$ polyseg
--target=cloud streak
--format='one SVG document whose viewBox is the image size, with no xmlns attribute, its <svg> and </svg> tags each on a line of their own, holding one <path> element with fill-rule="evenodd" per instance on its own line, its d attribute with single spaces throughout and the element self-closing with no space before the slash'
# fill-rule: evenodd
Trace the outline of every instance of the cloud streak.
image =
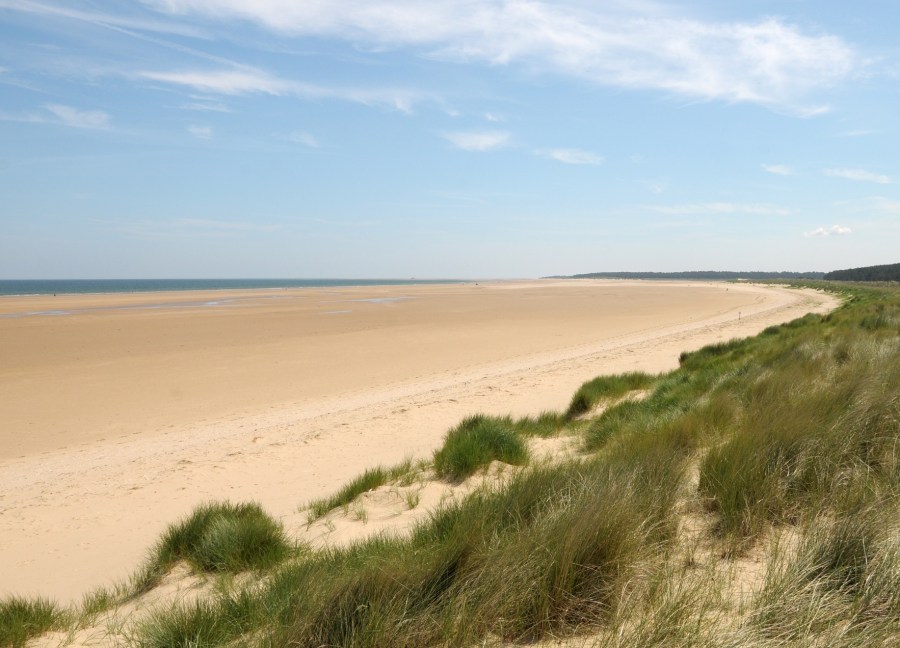
<svg viewBox="0 0 900 648">
<path fill-rule="evenodd" d="M 777 165 L 761 164 L 762 169 L 768 173 L 783 176 L 791 176 L 796 175 L 796 172 L 790 167 L 786 165 L 776 164 Z"/>
<path fill-rule="evenodd" d="M 479 132 L 458 132 L 446 133 L 442 136 L 451 143 L 456 148 L 467 151 L 480 152 L 493 151 L 507 146 L 510 140 L 510 134 L 502 131 L 481 131 Z"/>
<path fill-rule="evenodd" d="M 46 110 L 56 117 L 59 122 L 64 125 L 77 128 L 98 129 L 103 129 L 108 128 L 110 117 L 107 113 L 97 110 L 80 110 L 69 106 L 58 104 L 49 104 L 44 106 Z"/>
<path fill-rule="evenodd" d="M 822 172 L 827 176 L 836 177 L 850 180 L 883 184 L 892 184 L 893 180 L 889 176 L 878 174 L 861 169 L 835 168 L 837 169 L 827 169 Z"/>
<path fill-rule="evenodd" d="M 850 228 L 836 224 L 830 227 L 820 227 L 810 231 L 804 232 L 803 236 L 808 238 L 823 237 L 847 235 L 852 233 Z"/>
<path fill-rule="evenodd" d="M 593 152 L 579 149 L 565 148 L 559 148 L 555 149 L 540 149 L 535 151 L 535 154 L 559 162 L 572 165 L 600 165 L 603 161 L 603 157 Z"/>
<path fill-rule="evenodd" d="M 194 125 L 190 125 L 186 127 L 188 132 L 189 133 L 196 138 L 201 139 L 207 140 L 212 138 L 213 132 L 212 128 L 208 126 Z"/>
<path fill-rule="evenodd" d="M 292 132 L 288 137 L 289 141 L 311 148 L 320 148 L 321 145 L 316 137 L 309 133 L 304 131 Z"/>
<path fill-rule="evenodd" d="M 835 35 L 808 32 L 777 17 L 745 22 L 712 22 L 680 17 L 656 3 L 641 1 L 610 3 L 600 7 L 581 2 L 559 2 L 484 0 L 434 0 L 426 4 L 415 0 L 333 0 L 329 2 L 297 2 L 293 0 L 156 0 L 153 6 L 170 15 L 200 15 L 221 20 L 250 20 L 280 35 L 330 37 L 383 48 L 411 48 L 430 58 L 497 65 L 522 64 L 531 69 L 583 78 L 602 85 L 640 89 L 656 89 L 691 99 L 755 103 L 803 116 L 819 114 L 828 108 L 808 101 L 808 97 L 843 80 L 865 64 L 851 46 Z"/>
<path fill-rule="evenodd" d="M 19 0 L 0 0 L 0 9 L 10 10 L 53 18 L 60 18 L 78 21 L 98 26 L 116 29 L 131 29 L 135 30 L 201 38 L 207 37 L 203 32 L 177 23 L 115 16 L 103 13 L 86 11 L 39 2 Z"/>
<path fill-rule="evenodd" d="M 138 78 L 189 88 L 193 91 L 211 94 L 234 96 L 256 94 L 275 96 L 295 96 L 312 99 L 332 99 L 349 101 L 366 105 L 379 105 L 410 114 L 415 104 L 429 98 L 426 94 L 412 90 L 384 88 L 351 88 L 329 87 L 285 79 L 253 67 L 241 66 L 208 70 L 144 71 L 137 74 Z"/>
<path fill-rule="evenodd" d="M 96 110 L 81 110 L 70 106 L 59 104 L 47 104 L 42 107 L 42 112 L 33 112 L 25 114 L 12 114 L 0 112 L 0 120 L 27 123 L 60 125 L 75 128 L 99 130 L 104 130 L 110 128 L 110 115 L 104 111 Z"/>
</svg>

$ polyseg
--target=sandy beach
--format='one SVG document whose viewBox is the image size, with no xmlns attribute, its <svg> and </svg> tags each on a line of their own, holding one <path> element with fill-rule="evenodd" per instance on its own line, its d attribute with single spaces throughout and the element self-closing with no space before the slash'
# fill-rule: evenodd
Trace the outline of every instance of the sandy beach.
<svg viewBox="0 0 900 648">
<path fill-rule="evenodd" d="M 430 455 L 448 427 L 472 412 L 523 415 L 564 408 L 577 386 L 594 375 L 638 369 L 657 372 L 677 366 L 678 353 L 713 342 L 755 334 L 769 325 L 835 307 L 835 298 L 818 292 L 749 285 L 662 282 L 546 281 L 283 290 L 9 297 L 0 300 L 0 593 L 41 594 L 68 602 L 91 589 L 128 576 L 166 525 L 205 500 L 256 500 L 291 527 L 302 521 L 298 506 L 329 493 L 368 466 Z"/>
</svg>

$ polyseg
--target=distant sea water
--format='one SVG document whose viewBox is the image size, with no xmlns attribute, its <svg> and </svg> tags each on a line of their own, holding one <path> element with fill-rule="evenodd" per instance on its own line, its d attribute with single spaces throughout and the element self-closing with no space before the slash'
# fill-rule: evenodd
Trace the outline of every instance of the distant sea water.
<svg viewBox="0 0 900 648">
<path fill-rule="evenodd" d="M 98 280 L 76 279 L 74 280 L 0 280 L 0 295 L 70 294 L 156 292 L 206 290 L 251 289 L 272 289 L 393 285 L 443 284 L 463 282 L 459 279 L 409 280 L 391 279 L 113 279 Z"/>
</svg>

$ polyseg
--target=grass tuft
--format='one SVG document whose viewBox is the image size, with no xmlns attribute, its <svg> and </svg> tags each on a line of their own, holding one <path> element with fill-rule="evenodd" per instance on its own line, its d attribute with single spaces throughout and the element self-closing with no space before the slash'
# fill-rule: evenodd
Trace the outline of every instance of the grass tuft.
<svg viewBox="0 0 900 648">
<path fill-rule="evenodd" d="M 630 372 L 608 376 L 600 376 L 583 384 L 574 395 L 566 412 L 566 418 L 572 419 L 588 412 L 603 400 L 612 400 L 622 397 L 630 391 L 650 388 L 658 378 L 642 372 Z"/>
<path fill-rule="evenodd" d="M 140 648 L 202 648 L 222 645 L 239 633 L 239 629 L 227 622 L 214 603 L 206 602 L 196 602 L 190 605 L 174 606 L 156 611 L 140 622 L 137 628 L 137 638 L 136 645 Z"/>
<path fill-rule="evenodd" d="M 280 562 L 291 553 L 291 547 L 280 524 L 276 522 L 255 503 L 233 504 L 229 502 L 215 502 L 199 506 L 191 515 L 169 527 L 157 545 L 150 563 L 151 572 L 161 574 L 179 560 L 184 560 L 199 570 L 210 572 L 236 572 L 269 568 Z"/>
<path fill-rule="evenodd" d="M 8 597 L 0 602 L 0 648 L 18 648 L 25 645 L 27 641 L 48 631 L 65 627 L 67 620 L 67 614 L 54 603 L 44 598 L 28 599 L 20 597 Z"/>
<path fill-rule="evenodd" d="M 404 486 L 410 485 L 423 467 L 421 463 L 414 463 L 410 458 L 399 464 L 389 468 L 380 466 L 369 469 L 348 483 L 332 496 L 312 501 L 308 506 L 307 517 L 307 523 L 310 524 L 323 517 L 332 510 L 349 505 L 360 495 L 395 481 Z"/>
<path fill-rule="evenodd" d="M 491 417 L 483 415 L 476 415 L 464 419 L 459 425 L 448 432 L 443 445 L 434 455 L 434 465 L 436 473 L 441 477 L 456 481 L 461 481 L 495 460 L 518 466 L 528 461 L 528 451 L 526 445 L 516 432 L 514 424 L 508 417 Z"/>
<path fill-rule="evenodd" d="M 514 425 L 517 432 L 526 436 L 534 436 L 547 438 L 555 436 L 561 432 L 568 422 L 567 418 L 563 415 L 557 412 L 549 411 L 543 411 L 536 417 L 527 416 L 516 420 Z"/>
</svg>

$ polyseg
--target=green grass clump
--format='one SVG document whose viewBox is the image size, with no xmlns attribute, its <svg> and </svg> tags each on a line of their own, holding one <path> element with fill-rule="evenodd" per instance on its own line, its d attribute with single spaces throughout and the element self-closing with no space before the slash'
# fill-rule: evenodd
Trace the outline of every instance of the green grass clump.
<svg viewBox="0 0 900 648">
<path fill-rule="evenodd" d="M 896 339 L 839 343 L 839 353 L 819 343 L 799 341 L 771 359 L 768 367 L 751 372 L 740 387 L 741 413 L 733 435 L 723 444 L 712 448 L 701 465 L 700 489 L 719 516 L 724 534 L 747 537 L 755 535 L 769 522 L 796 522 L 804 511 L 838 499 L 841 494 L 856 487 L 891 489 L 900 485 L 900 389 L 900 345 Z"/>
<path fill-rule="evenodd" d="M 815 645 L 824 638 L 834 638 L 826 645 L 847 646 L 894 646 L 900 639 L 900 544 L 892 518 L 898 511 L 889 509 L 891 516 L 880 506 L 872 506 L 841 518 L 822 516 L 811 518 L 803 527 L 799 545 L 791 553 L 778 548 L 768 568 L 764 587 L 755 595 L 749 620 L 749 628 L 767 638 L 788 642 L 792 645 Z"/>
<path fill-rule="evenodd" d="M 476 415 L 464 419 L 459 425 L 448 432 L 443 445 L 434 455 L 434 467 L 437 474 L 444 478 L 456 481 L 464 479 L 495 460 L 514 465 L 521 465 L 528 461 L 528 451 L 526 445 L 516 432 L 514 423 L 507 417 L 491 417 L 483 415 Z"/>
<path fill-rule="evenodd" d="M 153 573 L 162 573 L 178 560 L 184 560 L 197 569 L 208 572 L 235 572 L 265 569 L 278 563 L 290 554 L 291 548 L 280 524 L 276 522 L 255 503 L 233 504 L 229 502 L 215 502 L 199 506 L 192 514 L 169 528 L 158 543 L 150 563 Z"/>
<path fill-rule="evenodd" d="M 61 629 L 67 624 L 67 614 L 54 603 L 44 598 L 28 599 L 20 597 L 8 597 L 0 602 L 0 648 L 18 648 L 24 645 L 29 639 L 40 635 L 50 630 Z"/>
<path fill-rule="evenodd" d="M 402 484 L 411 483 L 421 467 L 409 459 L 397 465 L 389 468 L 378 466 L 367 470 L 344 486 L 335 494 L 329 497 L 312 501 L 308 506 L 307 521 L 311 523 L 321 518 L 334 509 L 348 505 L 361 494 L 398 480 Z"/>
<path fill-rule="evenodd" d="M 600 622 L 616 607 L 624 587 L 645 560 L 652 563 L 674 535 L 673 490 L 662 485 L 677 476 L 678 462 L 660 452 L 649 470 L 646 464 L 610 464 L 574 462 L 559 466 L 542 466 L 518 473 L 502 488 L 480 491 L 467 499 L 444 506 L 415 528 L 411 539 L 375 537 L 345 549 L 318 555 L 284 569 L 270 584 L 259 605 L 281 620 L 270 641 L 272 645 L 393 647 L 439 645 L 475 645 L 489 635 L 524 642 L 563 630 Z"/>
<path fill-rule="evenodd" d="M 583 384 L 574 395 L 566 412 L 566 416 L 571 419 L 588 412 L 603 400 L 611 400 L 622 397 L 630 391 L 650 388 L 658 377 L 641 372 L 630 372 L 616 375 L 597 377 Z"/>
<path fill-rule="evenodd" d="M 221 645 L 239 634 L 239 629 L 232 627 L 223 615 L 218 613 L 215 603 L 202 602 L 198 601 L 188 605 L 165 608 L 150 615 L 138 624 L 136 645 L 140 648 L 196 648 Z"/>
<path fill-rule="evenodd" d="M 543 411 L 536 417 L 529 416 L 523 417 L 515 421 L 514 426 L 516 431 L 525 436 L 549 437 L 556 436 L 568 424 L 568 419 L 563 415 L 557 412 L 549 411 Z"/>
<path fill-rule="evenodd" d="M 313 501 L 309 504 L 308 513 L 308 522 L 312 522 L 324 516 L 332 510 L 348 504 L 361 494 L 379 487 L 387 483 L 389 479 L 389 474 L 387 470 L 380 466 L 367 470 L 340 489 L 337 493 L 330 497 Z"/>
</svg>

